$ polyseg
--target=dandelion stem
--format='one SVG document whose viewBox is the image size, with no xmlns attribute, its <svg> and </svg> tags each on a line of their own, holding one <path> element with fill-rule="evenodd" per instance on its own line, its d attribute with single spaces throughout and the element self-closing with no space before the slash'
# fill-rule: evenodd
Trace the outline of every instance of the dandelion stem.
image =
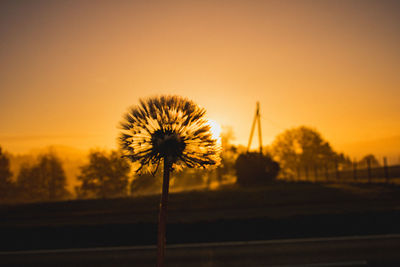
<svg viewBox="0 0 400 267">
<path fill-rule="evenodd" d="M 157 262 L 157 267 L 163 267 L 164 265 L 165 250 L 166 240 L 166 230 L 167 210 L 168 202 L 169 186 L 169 182 L 171 166 L 171 162 L 164 156 L 164 162 L 163 183 L 161 199 L 159 215 L 158 232 L 158 244 L 157 249 L 158 247 Z"/>
</svg>

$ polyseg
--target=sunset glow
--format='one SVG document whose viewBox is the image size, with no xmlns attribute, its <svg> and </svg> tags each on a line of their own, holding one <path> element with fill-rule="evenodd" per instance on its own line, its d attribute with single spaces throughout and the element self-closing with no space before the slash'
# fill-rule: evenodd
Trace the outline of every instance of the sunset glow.
<svg viewBox="0 0 400 267">
<path fill-rule="evenodd" d="M 221 133 L 222 129 L 220 124 L 217 121 L 210 119 L 209 118 L 208 123 L 210 126 L 213 139 L 216 139 L 219 144 L 221 141 Z"/>
<path fill-rule="evenodd" d="M 51 145 L 63 145 L 83 150 L 98 148 L 115 149 L 120 115 L 140 98 L 163 94 L 175 94 L 190 98 L 206 109 L 208 115 L 222 125 L 231 126 L 236 137 L 235 143 L 247 145 L 256 101 L 260 102 L 264 145 L 270 144 L 278 134 L 288 128 L 305 125 L 317 128 L 334 147 L 355 157 L 371 152 L 397 158 L 398 154 L 393 148 L 400 140 L 399 103 L 400 33 L 400 4 L 395 1 L 237 1 L 221 2 L 205 1 L 169 2 L 137 1 L 74 1 L 2 1 L 0 8 L 1 25 L 0 70 L 0 144 L 11 153 L 26 153 L 34 149 Z"/>
<path fill-rule="evenodd" d="M 349 265 L 400 266 L 399 209 L 400 193 L 400 0 L 0 0 L 0 219 L 0 260 L 2 266 L 155 266 L 338 266 Z"/>
</svg>

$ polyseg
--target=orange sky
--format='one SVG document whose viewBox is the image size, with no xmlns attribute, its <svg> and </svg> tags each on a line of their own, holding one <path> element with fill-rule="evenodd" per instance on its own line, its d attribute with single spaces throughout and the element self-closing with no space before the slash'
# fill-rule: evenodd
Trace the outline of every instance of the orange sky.
<svg viewBox="0 0 400 267">
<path fill-rule="evenodd" d="M 314 126 L 336 147 L 345 149 L 344 144 L 372 140 L 400 135 L 400 87 L 400 2 L 392 1 L 252 1 L 0 1 L 0 143 L 7 151 L 22 153 L 37 147 L 53 144 L 62 144 L 83 149 L 96 147 L 111 148 L 116 147 L 117 125 L 127 107 L 137 103 L 139 98 L 161 94 L 178 94 L 188 97 L 207 109 L 209 117 L 224 125 L 232 126 L 238 143 L 247 144 L 256 101 L 260 101 L 265 144 L 270 143 L 276 135 L 287 128 L 302 125 Z"/>
</svg>

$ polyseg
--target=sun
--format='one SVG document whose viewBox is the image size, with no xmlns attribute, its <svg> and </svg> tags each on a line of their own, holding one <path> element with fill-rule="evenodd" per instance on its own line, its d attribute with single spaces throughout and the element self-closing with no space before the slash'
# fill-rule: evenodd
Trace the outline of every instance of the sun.
<svg viewBox="0 0 400 267">
<path fill-rule="evenodd" d="M 222 129 L 220 124 L 216 121 L 212 119 L 209 119 L 208 122 L 209 125 L 211 129 L 210 129 L 212 136 L 212 138 L 217 140 L 217 144 L 218 142 L 220 145 L 221 139 L 221 133 Z"/>
</svg>

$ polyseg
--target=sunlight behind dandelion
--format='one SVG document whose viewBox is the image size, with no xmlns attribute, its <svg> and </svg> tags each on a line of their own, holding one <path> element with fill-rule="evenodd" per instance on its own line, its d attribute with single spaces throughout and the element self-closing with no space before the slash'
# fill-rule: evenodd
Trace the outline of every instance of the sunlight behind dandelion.
<svg viewBox="0 0 400 267">
<path fill-rule="evenodd" d="M 217 140 L 217 144 L 221 144 L 221 134 L 222 128 L 220 124 L 216 121 L 212 119 L 209 119 L 208 121 L 208 125 L 209 125 L 211 129 L 210 130 L 212 134 L 212 138 Z"/>
</svg>

